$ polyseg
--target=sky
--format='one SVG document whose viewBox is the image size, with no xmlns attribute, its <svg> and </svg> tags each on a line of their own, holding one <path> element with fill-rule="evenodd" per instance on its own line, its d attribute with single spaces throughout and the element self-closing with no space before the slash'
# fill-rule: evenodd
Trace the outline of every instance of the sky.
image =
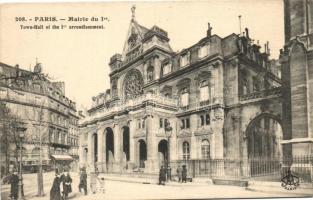
<svg viewBox="0 0 313 200">
<path fill-rule="evenodd" d="M 83 105 L 87 107 L 91 106 L 91 97 L 110 88 L 109 77 L 110 69 L 108 64 L 110 57 L 116 53 L 122 53 L 123 48 L 131 18 L 131 7 L 136 4 L 136 22 L 150 29 L 154 24 L 168 32 L 171 48 L 177 52 L 194 44 L 207 35 L 206 34 L 208 21 L 213 28 L 212 33 L 224 37 L 233 33 L 239 33 L 239 20 L 237 16 L 241 15 L 242 32 L 248 26 L 250 36 L 262 46 L 268 41 L 271 52 L 271 58 L 278 58 L 279 50 L 284 45 L 284 31 L 283 0 L 265 0 L 261 1 L 247 0 L 209 0 L 202 1 L 138 2 L 72 3 L 2 4 L 0 8 L 0 61 L 13 66 L 17 64 L 23 69 L 33 69 L 37 59 L 42 64 L 44 72 L 49 74 L 53 79 L 52 81 L 64 81 L 66 96 L 75 101 L 79 109 Z M 44 25 L 83 25 L 103 25 L 105 29 L 91 30 L 48 29 L 42 30 L 22 30 L 19 25 L 35 25 L 33 24 Z M 61 18 L 76 17 L 96 18 L 106 17 L 110 21 L 96 22 L 34 22 L 35 17 L 51 17 Z M 16 21 L 16 17 L 25 17 L 28 21 Z M 30 17 L 34 20 L 29 21 Z"/>
</svg>

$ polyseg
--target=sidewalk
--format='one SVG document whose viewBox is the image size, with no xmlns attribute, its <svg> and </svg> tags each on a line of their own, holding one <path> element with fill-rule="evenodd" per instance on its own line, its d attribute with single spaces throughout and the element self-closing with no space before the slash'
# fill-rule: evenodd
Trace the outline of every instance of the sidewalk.
<svg viewBox="0 0 313 200">
<path fill-rule="evenodd" d="M 287 190 L 282 187 L 280 182 L 274 182 L 254 181 L 248 181 L 248 187 L 245 188 L 246 190 L 251 191 L 260 192 L 269 194 L 294 195 L 299 195 L 307 197 L 313 197 L 313 185 L 311 184 L 303 183 L 298 187 L 294 190 Z M 124 182 L 130 183 L 147 184 L 158 184 L 158 176 L 152 177 L 131 177 L 130 175 L 108 174 L 101 174 L 98 176 L 102 177 L 106 180 Z M 166 182 L 166 185 L 179 187 L 183 185 L 184 186 L 208 186 L 213 185 L 212 180 L 208 178 L 196 178 L 191 182 L 183 183 L 179 183 L 175 181 Z M 229 187 L 226 185 L 221 185 L 221 187 Z"/>
</svg>

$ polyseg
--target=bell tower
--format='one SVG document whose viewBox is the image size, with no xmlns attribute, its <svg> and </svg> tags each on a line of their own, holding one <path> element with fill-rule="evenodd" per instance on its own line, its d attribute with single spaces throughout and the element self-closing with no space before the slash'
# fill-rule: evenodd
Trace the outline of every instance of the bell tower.
<svg viewBox="0 0 313 200">
<path fill-rule="evenodd" d="M 285 39 L 285 45 L 280 54 L 280 61 L 282 65 L 283 97 L 283 114 L 282 118 L 284 130 L 284 136 L 283 145 L 285 155 L 308 155 L 313 153 L 313 0 L 284 0 Z"/>
</svg>

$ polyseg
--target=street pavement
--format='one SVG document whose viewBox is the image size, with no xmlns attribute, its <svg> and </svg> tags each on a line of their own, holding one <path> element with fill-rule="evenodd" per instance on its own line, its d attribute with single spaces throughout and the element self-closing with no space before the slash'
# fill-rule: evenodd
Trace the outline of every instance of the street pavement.
<svg viewBox="0 0 313 200">
<path fill-rule="evenodd" d="M 72 187 L 73 191 L 70 195 L 70 199 L 88 200 L 107 199 L 181 199 L 188 199 L 195 198 L 199 199 L 216 198 L 243 198 L 287 197 L 299 197 L 303 195 L 291 190 L 290 193 L 281 193 L 247 190 L 243 187 L 231 186 L 226 186 L 203 184 L 197 184 L 191 183 L 183 184 L 173 183 L 164 186 L 155 184 L 155 182 L 148 184 L 150 182 L 135 182 L 109 179 L 105 181 L 105 193 L 101 193 L 91 194 L 89 189 L 87 197 L 79 192 L 78 189 L 79 175 L 76 173 L 71 173 L 73 180 Z M 24 188 L 25 198 L 28 199 L 40 200 L 49 199 L 49 193 L 53 181 L 54 175 L 53 173 L 44 173 L 44 190 L 46 195 L 43 197 L 36 197 L 37 189 L 37 174 L 24 174 Z M 10 189 L 10 185 L 1 185 L 1 199 L 4 200 L 8 199 Z M 89 185 L 89 179 L 88 181 L 88 187 Z"/>
</svg>

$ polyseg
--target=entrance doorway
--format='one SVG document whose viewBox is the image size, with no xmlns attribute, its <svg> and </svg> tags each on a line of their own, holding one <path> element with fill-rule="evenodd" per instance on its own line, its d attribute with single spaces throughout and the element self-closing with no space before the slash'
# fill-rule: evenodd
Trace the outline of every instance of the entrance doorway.
<svg viewBox="0 0 313 200">
<path fill-rule="evenodd" d="M 158 145 L 159 159 L 159 165 L 167 166 L 168 164 L 168 141 L 167 141 L 163 139 L 163 140 L 160 141 Z"/>
<path fill-rule="evenodd" d="M 106 128 L 106 134 L 105 139 L 106 143 L 106 147 L 105 151 L 106 155 L 106 167 L 108 172 L 111 172 L 113 170 L 114 156 L 114 137 L 113 132 L 111 128 Z"/>
<path fill-rule="evenodd" d="M 123 154 L 125 158 L 123 158 L 123 160 L 125 159 L 125 161 L 129 161 L 130 157 L 130 140 L 129 131 L 129 127 L 123 127 Z"/>
<path fill-rule="evenodd" d="M 282 148 L 280 142 L 283 135 L 282 128 L 279 121 L 273 116 L 269 114 L 264 114 L 257 117 L 251 121 L 247 128 L 246 133 L 248 137 L 248 157 L 250 165 L 250 170 L 251 176 L 255 176 L 271 174 L 275 172 L 279 173 L 281 166 L 280 166 L 282 159 Z"/>
<path fill-rule="evenodd" d="M 98 138 L 96 133 L 94 134 L 93 135 L 94 149 L 93 150 L 94 156 L 93 154 L 94 158 L 93 157 L 94 161 L 95 164 L 98 160 Z"/>
<path fill-rule="evenodd" d="M 145 168 L 145 162 L 147 159 L 147 148 L 146 144 L 144 140 L 140 140 L 138 141 L 139 143 L 139 167 L 141 168 Z"/>
</svg>

